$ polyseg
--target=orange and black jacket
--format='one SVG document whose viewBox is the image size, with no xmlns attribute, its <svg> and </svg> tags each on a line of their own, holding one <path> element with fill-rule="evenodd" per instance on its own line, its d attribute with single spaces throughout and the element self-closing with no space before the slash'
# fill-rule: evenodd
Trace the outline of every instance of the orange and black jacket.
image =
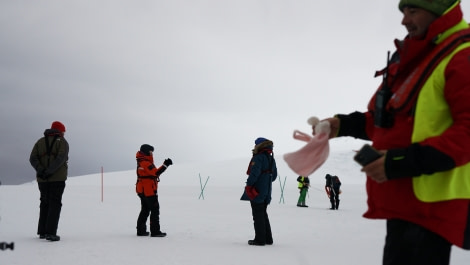
<svg viewBox="0 0 470 265">
<path fill-rule="evenodd" d="M 147 197 L 154 196 L 156 195 L 159 181 L 159 177 L 166 169 L 165 164 L 158 168 L 154 165 L 153 160 L 153 156 L 144 154 L 143 152 L 138 151 L 136 155 L 137 164 L 137 168 L 136 170 L 137 176 L 136 191 L 138 194 L 142 194 Z"/>
</svg>

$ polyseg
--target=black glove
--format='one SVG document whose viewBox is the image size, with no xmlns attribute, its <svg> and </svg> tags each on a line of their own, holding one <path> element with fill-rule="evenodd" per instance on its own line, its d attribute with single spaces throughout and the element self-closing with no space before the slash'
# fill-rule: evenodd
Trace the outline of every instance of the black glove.
<svg viewBox="0 0 470 265">
<path fill-rule="evenodd" d="M 168 158 L 164 160 L 163 164 L 167 167 L 173 164 L 172 160 L 169 158 Z"/>
<path fill-rule="evenodd" d="M 41 171 L 37 173 L 38 177 L 44 180 L 47 180 L 48 179 L 50 175 L 48 174 L 46 174 L 46 170 L 44 169 L 42 170 Z"/>
</svg>

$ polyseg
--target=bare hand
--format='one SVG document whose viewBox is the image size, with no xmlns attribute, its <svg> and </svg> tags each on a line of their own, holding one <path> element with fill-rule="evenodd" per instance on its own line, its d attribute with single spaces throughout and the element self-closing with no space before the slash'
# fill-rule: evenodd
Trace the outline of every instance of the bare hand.
<svg viewBox="0 0 470 265">
<path fill-rule="evenodd" d="M 383 155 L 383 156 L 376 160 L 368 164 L 361 169 L 361 171 L 366 173 L 367 176 L 378 183 L 382 183 L 387 181 L 388 180 L 385 173 L 385 168 L 384 164 L 385 160 L 385 155 Z"/>
</svg>

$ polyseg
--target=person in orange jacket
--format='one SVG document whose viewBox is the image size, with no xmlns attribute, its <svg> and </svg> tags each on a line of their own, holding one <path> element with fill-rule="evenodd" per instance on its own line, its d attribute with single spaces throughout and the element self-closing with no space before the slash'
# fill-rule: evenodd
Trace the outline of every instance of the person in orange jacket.
<svg viewBox="0 0 470 265">
<path fill-rule="evenodd" d="M 136 192 L 141 201 L 141 209 L 137 221 L 137 236 L 148 236 L 149 234 L 153 237 L 165 237 L 166 233 L 160 231 L 159 212 L 160 208 L 159 204 L 157 191 L 158 187 L 159 177 L 169 166 L 173 164 L 171 159 L 168 158 L 164 160 L 163 165 L 158 168 L 153 164 L 153 155 L 154 147 L 144 143 L 136 154 L 137 166 L 136 174 L 137 174 Z M 150 234 L 147 230 L 146 222 L 150 214 Z"/>
</svg>

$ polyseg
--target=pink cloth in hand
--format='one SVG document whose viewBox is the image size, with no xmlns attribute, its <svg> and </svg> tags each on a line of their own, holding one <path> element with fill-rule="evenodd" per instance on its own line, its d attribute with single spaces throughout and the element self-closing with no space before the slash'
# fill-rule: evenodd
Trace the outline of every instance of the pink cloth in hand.
<svg viewBox="0 0 470 265">
<path fill-rule="evenodd" d="M 315 126 L 315 137 L 296 130 L 293 136 L 295 139 L 307 142 L 306 145 L 297 151 L 285 154 L 284 159 L 288 165 L 297 175 L 304 176 L 309 176 L 314 172 L 325 162 L 329 155 L 329 141 L 330 125 L 328 121 L 319 122 L 317 118 L 314 124 L 311 123 L 312 117 L 308 122 Z"/>
</svg>

